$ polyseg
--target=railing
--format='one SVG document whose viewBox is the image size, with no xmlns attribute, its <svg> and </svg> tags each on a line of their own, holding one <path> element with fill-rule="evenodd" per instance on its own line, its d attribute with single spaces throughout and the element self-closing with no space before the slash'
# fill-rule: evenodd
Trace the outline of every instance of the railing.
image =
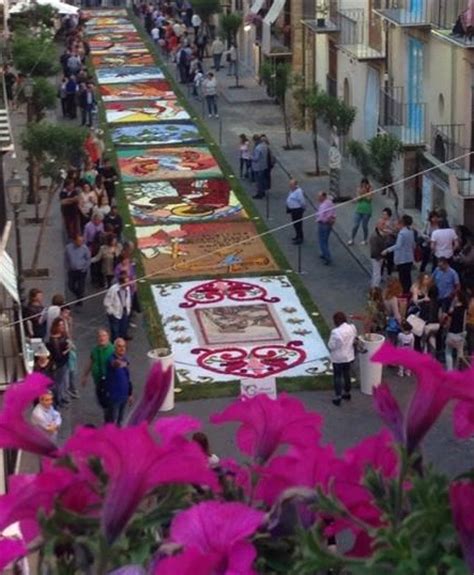
<svg viewBox="0 0 474 575">
<path fill-rule="evenodd" d="M 465 124 L 449 124 L 435 125 L 431 124 L 431 150 L 433 155 L 441 162 L 446 162 L 452 160 L 456 160 L 450 165 L 463 169 L 468 165 L 469 156 L 465 156 L 470 150 L 463 145 L 464 140 L 465 128 Z"/>
<path fill-rule="evenodd" d="M 400 26 L 409 26 L 413 27 L 420 26 L 429 26 L 431 23 L 432 4 L 433 0 L 374 0 L 373 9 L 383 17 Z"/>
<path fill-rule="evenodd" d="M 368 19 L 365 9 L 354 8 L 352 9 L 341 9 L 339 12 L 340 32 L 339 45 L 344 46 L 350 46 L 353 54 L 356 58 L 363 59 L 369 59 L 379 57 L 384 57 L 384 36 L 381 18 L 373 12 Z"/>
<path fill-rule="evenodd" d="M 379 124 L 383 129 L 399 138 L 403 144 L 407 145 L 418 146 L 425 144 L 426 104 L 421 102 L 405 102 L 403 98 L 404 91 L 403 87 L 396 87 L 386 90 L 381 90 L 380 97 Z"/>
<path fill-rule="evenodd" d="M 432 24 L 438 28 L 451 30 L 456 22 L 459 15 L 463 13 L 468 8 L 468 0 L 433 0 L 432 17 Z"/>
</svg>

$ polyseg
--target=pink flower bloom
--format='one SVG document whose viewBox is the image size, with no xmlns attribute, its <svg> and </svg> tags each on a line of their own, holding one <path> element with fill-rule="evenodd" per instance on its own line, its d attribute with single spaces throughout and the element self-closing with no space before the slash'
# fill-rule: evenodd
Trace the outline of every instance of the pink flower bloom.
<svg viewBox="0 0 474 575">
<path fill-rule="evenodd" d="M 0 540 L 0 570 L 4 570 L 13 562 L 21 558 L 26 555 L 27 551 L 26 547 L 23 541 L 19 539 L 9 538 L 5 538 L 1 537 Z"/>
<path fill-rule="evenodd" d="M 457 437 L 465 439 L 474 435 L 474 402 L 459 401 L 456 405 L 453 412 L 453 418 L 454 430 Z"/>
<path fill-rule="evenodd" d="M 373 361 L 385 364 L 397 364 L 413 371 L 417 378 L 417 386 L 408 408 L 406 416 L 406 445 L 409 452 L 413 452 L 436 421 L 449 401 L 454 399 L 474 401 L 474 379 L 472 370 L 465 372 L 446 372 L 440 363 L 427 354 L 422 354 L 414 351 L 398 349 L 389 344 L 385 344 L 373 355 Z"/>
<path fill-rule="evenodd" d="M 474 507 L 474 483 L 455 482 L 450 485 L 450 500 L 454 523 L 458 532 L 465 559 L 470 572 L 474 572 L 474 515 L 473 511 Z"/>
<path fill-rule="evenodd" d="M 183 552 L 174 556 L 161 559 L 158 563 L 152 575 L 214 575 L 214 562 L 211 557 L 205 555 L 194 547 L 190 547 Z"/>
<path fill-rule="evenodd" d="M 39 527 L 37 521 L 39 511 L 47 516 L 53 509 L 55 501 L 59 500 L 63 505 L 72 511 L 84 512 L 87 504 L 90 500 L 83 498 L 80 503 L 70 507 L 67 504 L 67 496 L 70 491 L 77 493 L 78 489 L 84 494 L 82 489 L 85 479 L 80 473 L 76 473 L 67 468 L 45 464 L 45 470 L 39 473 L 28 475 L 15 475 L 10 478 L 8 493 L 0 497 L 0 531 L 19 521 L 23 536 L 27 542 L 33 540 L 39 533 Z M 64 495 L 66 499 L 64 503 L 62 499 Z"/>
<path fill-rule="evenodd" d="M 306 487 L 312 489 L 318 487 L 326 487 L 332 469 L 331 465 L 336 456 L 332 446 L 314 446 L 306 450 L 279 457 L 275 457 L 266 467 L 261 470 L 260 480 L 256 490 L 256 499 L 260 499 L 270 506 L 275 503 L 285 490 L 297 487 Z"/>
<path fill-rule="evenodd" d="M 24 381 L 10 385 L 5 393 L 3 406 L 0 412 L 0 448 L 22 449 L 29 452 L 52 457 L 56 455 L 57 447 L 47 434 L 29 422 L 25 417 L 26 410 L 31 407 L 33 401 L 50 388 L 52 382 L 41 374 L 33 374 L 26 377 Z"/>
<path fill-rule="evenodd" d="M 204 555 L 213 561 L 214 565 L 213 575 L 254 575 L 255 571 L 252 567 L 256 554 L 255 548 L 247 539 L 255 533 L 262 524 L 265 514 L 238 502 L 224 503 L 213 501 L 207 501 L 194 506 L 189 509 L 178 514 L 171 524 L 171 540 L 187 547 L 194 547 Z"/>
<path fill-rule="evenodd" d="M 405 444 L 404 431 L 404 421 L 402 412 L 398 403 L 387 384 L 383 384 L 375 387 L 373 397 L 376 410 L 383 421 L 394 435 L 395 439 L 400 443 Z"/>
<path fill-rule="evenodd" d="M 102 514 L 102 522 L 103 530 L 109 543 L 116 539 L 131 518 L 143 498 L 156 487 L 163 484 L 178 483 L 190 483 L 204 485 L 218 489 L 217 479 L 207 465 L 207 459 L 200 448 L 191 442 L 183 443 L 178 451 L 173 443 L 161 446 L 153 439 L 146 423 L 121 429 L 113 425 L 106 425 L 98 429 L 81 428 L 64 446 L 64 452 L 82 457 L 95 456 L 100 458 L 109 479 Z"/>
<path fill-rule="evenodd" d="M 152 367 L 148 375 L 143 394 L 128 417 L 127 424 L 129 426 L 137 425 L 144 421 L 151 423 L 156 416 L 165 399 L 170 387 L 172 384 L 172 371 L 171 367 L 164 371 L 161 363 L 157 362 Z"/>
<path fill-rule="evenodd" d="M 240 450 L 244 453 L 253 457 L 260 463 L 267 461 L 281 445 L 289 445 L 296 449 L 304 449 L 313 444 L 317 443 L 320 438 L 320 430 L 322 419 L 318 414 L 306 411 L 302 402 L 282 393 L 276 400 L 271 399 L 264 394 L 245 401 L 239 400 L 226 408 L 222 413 L 211 416 L 211 422 L 218 424 L 233 421 L 242 422 L 237 434 L 237 443 Z"/>
<path fill-rule="evenodd" d="M 167 444 L 175 440 L 185 439 L 185 434 L 201 429 L 201 423 L 198 419 L 186 414 L 169 417 L 165 417 L 158 419 L 154 425 L 154 430 L 158 436 L 161 444 Z"/>
</svg>

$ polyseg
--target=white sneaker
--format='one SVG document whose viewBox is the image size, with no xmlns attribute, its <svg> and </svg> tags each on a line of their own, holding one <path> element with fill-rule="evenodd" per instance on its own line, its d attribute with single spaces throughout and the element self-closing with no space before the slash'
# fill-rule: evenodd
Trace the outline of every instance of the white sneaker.
<svg viewBox="0 0 474 575">
<path fill-rule="evenodd" d="M 360 242 L 360 245 L 367 245 L 367 241 L 364 240 Z"/>
<path fill-rule="evenodd" d="M 404 370 L 401 366 L 398 371 L 398 376 L 400 377 L 404 377 Z"/>
<path fill-rule="evenodd" d="M 347 245 L 351 246 L 354 245 L 354 241 L 352 239 L 348 241 L 347 244 Z"/>
<path fill-rule="evenodd" d="M 207 117 L 212 118 L 212 114 L 208 114 L 210 115 Z"/>
<path fill-rule="evenodd" d="M 219 118 L 219 114 L 217 114 L 216 113 L 215 118 Z"/>
</svg>

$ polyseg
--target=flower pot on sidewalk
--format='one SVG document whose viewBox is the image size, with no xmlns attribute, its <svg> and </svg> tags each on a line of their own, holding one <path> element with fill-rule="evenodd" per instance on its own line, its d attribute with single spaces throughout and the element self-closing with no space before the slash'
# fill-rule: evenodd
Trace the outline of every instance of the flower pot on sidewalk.
<svg viewBox="0 0 474 575">
<path fill-rule="evenodd" d="M 170 348 L 158 348 L 148 352 L 147 355 L 150 365 L 150 366 L 158 362 L 161 363 L 163 371 L 167 370 L 170 366 L 172 371 L 171 384 L 167 394 L 159 411 L 171 411 L 174 407 L 174 396 L 175 392 L 174 381 L 174 358 Z"/>
<path fill-rule="evenodd" d="M 374 387 L 380 385 L 382 377 L 382 364 L 372 362 L 371 359 L 377 350 L 383 345 L 385 338 L 383 335 L 376 333 L 371 333 L 367 334 L 359 335 L 359 339 L 363 346 L 364 350 L 359 356 L 360 376 L 360 384 L 362 393 L 369 395 L 372 395 Z"/>
</svg>

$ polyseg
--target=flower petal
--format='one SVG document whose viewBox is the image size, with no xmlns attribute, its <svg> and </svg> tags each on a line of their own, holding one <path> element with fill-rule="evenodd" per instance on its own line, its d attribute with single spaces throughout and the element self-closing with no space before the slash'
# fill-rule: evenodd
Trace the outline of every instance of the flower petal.
<svg viewBox="0 0 474 575">
<path fill-rule="evenodd" d="M 474 483 L 468 483 L 459 482 L 451 484 L 449 494 L 454 523 L 459 535 L 465 559 L 470 572 L 474 572 L 474 515 L 473 511 L 474 507 Z"/>
<path fill-rule="evenodd" d="M 161 559 L 158 563 L 152 575 L 213 575 L 215 563 L 210 555 L 206 555 L 202 553 L 194 547 L 189 547 L 183 552 L 174 556 Z"/>
<path fill-rule="evenodd" d="M 149 372 L 144 389 L 143 393 L 140 399 L 134 407 L 127 420 L 127 425 L 132 426 L 137 425 L 145 421 L 151 423 L 156 416 L 164 401 L 172 383 L 173 370 L 170 366 L 165 372 L 161 363 L 157 362 L 152 367 Z"/>
<path fill-rule="evenodd" d="M 161 444 L 167 444 L 178 438 L 183 438 L 188 433 L 198 431 L 202 426 L 201 422 L 197 419 L 187 414 L 183 414 L 170 417 L 165 417 L 158 419 L 154 425 L 154 430 L 159 437 Z"/>
<path fill-rule="evenodd" d="M 465 439 L 474 436 L 474 402 L 459 401 L 454 408 L 453 416 L 454 430 L 457 437 Z"/>
<path fill-rule="evenodd" d="M 395 439 L 400 443 L 405 444 L 404 429 L 404 418 L 398 403 L 387 384 L 381 384 L 375 388 L 373 397 L 376 410 L 383 421 L 394 435 Z"/>
<path fill-rule="evenodd" d="M 26 555 L 27 549 L 24 543 L 21 539 L 11 538 L 3 538 L 3 536 L 0 540 L 0 568 L 2 571 L 8 567 L 12 562 L 17 560 L 21 558 Z"/>
</svg>

